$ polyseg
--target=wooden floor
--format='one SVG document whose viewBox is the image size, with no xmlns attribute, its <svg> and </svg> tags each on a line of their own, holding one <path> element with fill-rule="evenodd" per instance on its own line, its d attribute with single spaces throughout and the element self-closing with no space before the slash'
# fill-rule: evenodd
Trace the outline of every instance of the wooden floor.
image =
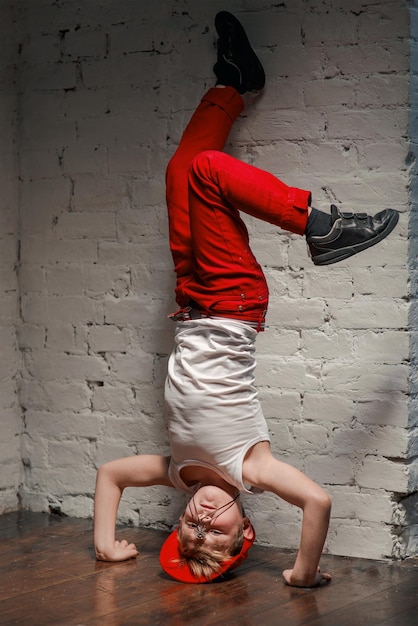
<svg viewBox="0 0 418 626">
<path fill-rule="evenodd" d="M 52 625 L 85 626 L 89 625 L 112 626 L 138 625 L 155 626 L 211 625 L 268 626 L 272 625 L 349 626 L 418 626 L 418 559 L 397 563 L 385 563 L 359 559 L 325 556 L 322 565 L 334 574 L 331 585 L 313 590 L 295 589 L 281 583 L 280 571 L 289 565 L 293 555 L 280 550 L 254 546 L 248 561 L 226 580 L 208 585 L 185 585 L 171 580 L 161 571 L 158 561 L 158 552 L 165 534 L 156 530 L 121 528 L 119 536 L 136 542 L 140 552 L 139 559 L 119 564 L 96 563 L 92 548 L 92 521 L 23 512 L 0 516 L 0 626 L 15 624 L 35 626 Z"/>
</svg>

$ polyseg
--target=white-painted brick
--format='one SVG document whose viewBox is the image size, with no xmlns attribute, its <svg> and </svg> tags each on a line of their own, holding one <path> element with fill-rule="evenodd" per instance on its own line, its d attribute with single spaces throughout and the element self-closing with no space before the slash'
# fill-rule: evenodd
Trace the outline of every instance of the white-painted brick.
<svg viewBox="0 0 418 626">
<path fill-rule="evenodd" d="M 336 22 L 334 13 L 318 11 L 312 12 L 307 12 L 303 22 L 303 28 L 305 40 L 309 44 L 332 43 L 336 43 L 346 45 L 355 44 L 357 40 L 357 30 L 358 18 L 354 12 L 346 13 Z"/>
<path fill-rule="evenodd" d="M 85 280 L 87 294 L 93 297 L 103 297 L 104 294 L 109 294 L 116 297 L 121 297 L 121 290 L 125 296 L 129 293 L 131 282 L 131 273 L 130 268 L 105 265 L 91 265 L 89 264 L 84 266 Z"/>
<path fill-rule="evenodd" d="M 292 420 L 296 420 L 300 418 L 301 412 L 301 398 L 300 394 L 294 391 L 290 392 L 284 392 L 280 389 L 268 387 L 260 387 L 260 400 L 261 398 L 263 412 L 268 420 L 269 426 L 271 424 L 268 418 Z"/>
<path fill-rule="evenodd" d="M 404 463 L 392 461 L 378 456 L 366 456 L 359 469 L 356 473 L 356 481 L 360 487 L 383 489 L 396 492 L 407 492 L 408 486 L 408 473 Z"/>
<path fill-rule="evenodd" d="M 0 495 L 0 509 L 2 514 L 18 510 L 20 503 L 20 499 L 18 499 L 17 490 L 17 484 L 14 484 L 13 487 L 1 490 Z"/>
<path fill-rule="evenodd" d="M 134 391 L 127 386 L 119 387 L 104 385 L 106 386 L 98 386 L 94 388 L 92 400 L 92 406 L 93 410 L 102 413 L 112 413 L 118 415 L 122 415 L 126 414 L 131 415 L 135 415 L 135 398 Z"/>
<path fill-rule="evenodd" d="M 325 122 L 321 113 L 314 111 L 307 112 L 290 110 L 281 112 L 280 116 L 277 116 L 276 112 L 260 112 L 255 123 L 253 123 L 253 131 L 261 141 L 281 140 L 296 141 L 309 141 L 321 139 L 323 133 L 325 129 Z"/>
<path fill-rule="evenodd" d="M 49 266 L 45 273 L 44 286 L 46 291 L 51 294 L 57 296 L 79 296 L 84 294 L 84 275 L 83 268 L 72 265 L 64 265 L 61 264 Z"/>
<path fill-rule="evenodd" d="M 120 456 L 146 452 L 169 452 L 163 404 L 163 384 L 175 327 L 165 316 L 177 308 L 173 298 L 174 276 L 167 240 L 164 179 L 166 166 L 203 91 L 211 84 L 215 49 L 214 12 L 225 7 L 198 2 L 191 12 L 177 11 L 161 0 L 150 3 L 59 3 L 45 0 L 39 6 L 24 0 L 19 5 L 17 30 L 9 28 L 11 2 L 2 3 L 0 25 L 4 62 L 0 71 L 0 129 L 1 133 L 0 268 L 0 345 L 3 357 L 0 381 L 0 410 L 2 417 L 0 512 L 18 506 L 17 491 L 23 507 L 85 517 L 92 516 L 95 469 L 101 463 Z M 405 531 L 405 505 L 400 502 L 392 519 L 392 500 L 416 487 L 415 465 L 405 458 L 418 450 L 407 424 L 416 423 L 413 401 L 408 415 L 408 395 L 416 382 L 409 368 L 408 288 L 409 205 L 408 124 L 409 54 L 411 43 L 408 18 L 415 10 L 399 0 L 353 0 L 313 1 L 274 6 L 237 0 L 230 9 L 242 20 L 266 69 L 267 86 L 236 123 L 227 147 L 229 154 L 267 170 L 291 185 L 313 190 L 313 206 L 327 211 L 333 201 L 345 210 L 376 212 L 388 205 L 402 210 L 396 231 L 381 244 L 330 268 L 313 266 L 303 238 L 245 216 L 253 249 L 266 273 L 271 295 L 266 332 L 257 338 L 257 379 L 275 453 L 329 488 L 335 501 L 327 551 L 375 558 L 400 555 L 415 542 Z M 267 495 L 244 502 L 262 543 L 297 549 L 300 535 L 300 510 Z M 124 493 L 118 520 L 168 528 L 184 506 L 184 499 L 167 489 L 152 488 Z M 24 434 L 20 410 L 25 409 Z"/>
<path fill-rule="evenodd" d="M 351 273 L 347 268 L 341 269 L 339 268 L 331 273 L 324 274 L 323 272 L 310 268 L 305 271 L 303 281 L 303 295 L 307 298 L 313 298 L 317 297 L 326 299 L 330 297 L 338 299 L 350 300 L 354 292 L 354 288 L 352 281 Z"/>
<path fill-rule="evenodd" d="M 44 492 L 40 493 L 36 488 L 33 490 L 24 484 L 20 492 L 21 506 L 23 509 L 28 510 L 35 512 L 42 512 L 49 511 L 49 502 L 47 497 Z"/>
<path fill-rule="evenodd" d="M 294 452 L 295 448 L 295 443 L 292 435 L 290 431 L 289 423 L 285 420 L 277 420 L 269 419 L 268 421 L 270 441 L 271 441 L 271 448 L 274 454 Z"/>
<path fill-rule="evenodd" d="M 305 158 L 300 145 L 292 142 L 280 141 L 280 152 L 275 144 L 265 144 L 252 146 L 249 154 L 241 157 L 241 159 L 261 169 L 263 169 L 276 175 L 283 178 L 283 170 L 288 171 L 297 168 L 301 168 Z M 260 228 L 268 228 L 272 225 L 262 222 L 253 221 Z M 257 104 L 257 110 L 263 108 L 263 101 Z M 280 106 L 282 100 L 275 102 L 275 106 Z M 273 104 L 274 98 L 269 103 L 270 108 Z M 293 93 L 292 103 L 296 101 Z M 243 122 L 247 122 L 246 118 Z"/>
<path fill-rule="evenodd" d="M 340 429 L 333 432 L 330 443 L 330 448 L 336 455 L 347 453 L 355 457 L 363 456 L 369 454 L 379 454 L 394 458 L 406 458 L 408 443 L 408 433 L 402 428 L 390 427 L 376 427 L 369 429 L 362 427 Z"/>
<path fill-rule="evenodd" d="M 16 382 L 12 379 L 8 379 L 6 380 L 0 381 L 0 395 L 2 399 L 2 409 L 9 409 L 16 406 Z"/>
<path fill-rule="evenodd" d="M 406 331 L 391 331 L 379 332 L 368 331 L 358 334 L 355 341 L 356 345 L 356 353 L 362 362 L 383 363 L 391 363 L 396 364 L 406 362 L 409 357 L 409 338 Z"/>
<path fill-rule="evenodd" d="M 13 256 L 9 261 L 9 263 L 5 262 L 3 267 L 0 270 L 0 280 L 1 288 L 2 292 L 6 292 L 15 290 L 17 298 L 18 292 L 16 271 L 15 273 L 14 269 L 14 265 L 15 259 Z"/>
<path fill-rule="evenodd" d="M 368 399 L 364 399 L 357 403 L 355 409 L 355 416 L 358 421 L 365 424 L 376 424 L 392 426 L 399 426 L 406 429 L 408 422 L 408 413 L 407 406 L 404 401 L 406 397 L 401 393 L 394 392 L 383 397 Z"/>
<path fill-rule="evenodd" d="M 19 311 L 18 307 L 17 292 L 10 292 L 8 293 L 3 293 L 1 298 L 0 311 L 0 324 L 3 324 L 7 326 L 12 325 L 17 318 Z"/>
<path fill-rule="evenodd" d="M 308 474 L 312 479 L 322 484 L 341 485 L 348 485 L 352 483 L 354 475 L 354 465 L 351 457 L 345 455 L 337 457 L 323 454 L 323 455 L 316 454 L 307 458 L 305 467 Z"/>
<path fill-rule="evenodd" d="M 45 467 L 48 463 L 47 459 L 48 457 L 48 441 L 43 435 L 39 436 L 35 430 L 23 433 L 21 440 L 21 451 L 23 466 L 26 473 L 31 471 L 35 467 Z"/>
<path fill-rule="evenodd" d="M 276 299 L 272 296 L 270 309 L 268 315 L 268 323 L 274 326 L 294 329 L 307 328 L 316 328 L 323 323 L 325 314 L 325 307 L 324 302 L 318 299 L 308 301 L 299 299 L 287 298 Z"/>
<path fill-rule="evenodd" d="M 41 150 L 33 149 L 23 150 L 20 155 L 21 166 L 23 167 L 30 177 L 35 178 L 47 177 L 50 178 L 58 178 L 61 172 L 60 165 L 60 161 L 56 151 L 52 147 Z"/>
<path fill-rule="evenodd" d="M 25 243 L 22 247 L 22 258 L 24 263 L 31 264 L 31 263 L 40 264 L 97 262 L 97 242 L 88 240 L 46 240 L 40 237 L 26 238 Z"/>
<path fill-rule="evenodd" d="M 88 142 L 72 142 L 63 149 L 61 154 L 62 158 L 62 169 L 65 174 L 71 174 L 75 175 L 93 172 L 102 175 L 106 175 L 107 171 L 107 150 L 105 146 L 98 145 L 99 142 L 93 139 Z"/>
<path fill-rule="evenodd" d="M 108 362 L 115 380 L 124 383 L 141 383 L 152 382 L 153 378 L 153 367 L 154 361 L 152 356 L 141 352 L 139 348 L 134 354 L 120 355 L 114 352 L 108 356 Z"/>
<path fill-rule="evenodd" d="M 329 439 L 327 430 L 323 425 L 316 424 L 312 422 L 306 422 L 295 424 L 293 428 L 293 433 L 295 438 L 299 445 L 303 445 L 304 454 L 309 454 L 312 452 L 322 452 L 327 447 L 328 439 Z"/>
<path fill-rule="evenodd" d="M 384 394 L 388 395 L 394 392 L 407 392 L 408 384 L 408 367 L 403 365 L 375 365 L 372 370 L 368 364 L 343 364 L 325 364 L 323 370 L 323 384 L 326 391 L 354 393 Z"/>
<path fill-rule="evenodd" d="M 361 77 L 358 84 L 357 93 L 357 104 L 361 106 L 376 106 L 376 104 L 384 106 L 398 106 L 405 102 L 407 95 L 407 87 L 403 75 L 397 76 L 376 75 L 374 76 Z"/>
<path fill-rule="evenodd" d="M 369 522 L 389 524 L 393 522 L 394 510 L 394 506 L 388 493 L 381 490 L 360 491 L 356 488 L 346 488 L 337 487 L 329 489 L 332 500 L 332 519 L 349 519 L 360 520 L 360 522 Z"/>
<path fill-rule="evenodd" d="M 2 444 L 6 441 L 12 442 L 14 443 L 13 448 L 15 452 L 18 448 L 18 438 L 20 434 L 22 429 L 22 425 L 20 421 L 16 419 L 16 407 L 5 408 L 2 412 Z"/>
<path fill-rule="evenodd" d="M 286 79 L 290 77 L 290 82 L 298 79 L 319 77 L 322 73 L 322 51 L 320 47 L 308 47 L 297 45 L 281 46 L 279 45 L 273 50 L 271 55 L 266 56 L 265 70 L 268 76 L 272 76 L 274 81 L 280 78 Z"/>
<path fill-rule="evenodd" d="M 384 44 L 377 42 L 370 42 L 353 47 L 349 49 L 350 54 L 347 54 L 347 49 L 343 46 L 327 46 L 328 63 L 330 70 L 334 73 L 340 73 L 344 75 L 358 76 L 360 77 L 367 74 L 395 72 L 406 72 L 408 69 L 408 47 L 406 41 L 398 42 L 391 41 L 390 48 Z"/>
<path fill-rule="evenodd" d="M 159 416 L 154 415 L 150 416 L 145 414 L 137 413 L 133 418 L 109 416 L 105 416 L 104 425 L 105 435 L 107 440 L 113 442 L 125 441 L 136 444 L 138 453 L 164 453 L 163 448 L 168 443 L 168 438 L 165 433 L 161 434 L 164 426 L 164 420 Z"/>
<path fill-rule="evenodd" d="M 98 467 L 105 463 L 109 462 L 114 459 L 131 456 L 135 453 L 135 448 L 128 442 L 104 442 L 97 446 L 96 462 Z"/>
<path fill-rule="evenodd" d="M 2 356 L 0 367 L 0 514 L 17 509 L 19 505 L 19 488 L 22 482 L 23 472 L 20 454 L 20 439 L 23 428 L 20 405 L 17 393 L 17 382 L 19 378 L 21 364 L 16 332 L 19 320 L 19 294 L 16 268 L 18 267 L 19 197 L 18 185 L 17 124 L 17 91 L 11 86 L 16 85 L 16 70 L 18 58 L 17 32 L 13 25 L 14 7 L 8 2 L 1 5 L 0 33 L 2 40 L 2 64 L 0 70 L 0 131 L 1 135 L 0 166 L 0 185 L 2 190 L 0 204 L 0 252 L 1 256 L 0 285 L 0 345 Z"/>
<path fill-rule="evenodd" d="M 162 213 L 161 209 L 149 206 L 145 212 L 137 210 L 135 211 L 118 212 L 117 219 L 118 235 L 122 240 L 133 241 L 141 241 L 146 237 L 147 239 L 155 237 L 156 241 L 163 234 L 167 234 L 168 227 L 166 215 Z M 145 203 L 145 193 L 142 202 Z"/>
<path fill-rule="evenodd" d="M 20 384 L 20 395 L 21 401 L 24 407 L 29 407 L 35 410 L 42 411 L 49 411 L 52 413 L 62 413 L 66 411 L 82 412 L 90 410 L 91 404 L 92 393 L 86 381 L 76 382 L 42 381 L 42 383 L 32 380 L 23 380 Z"/>
<path fill-rule="evenodd" d="M 296 359 L 287 359 L 263 356 L 259 358 L 256 373 L 256 381 L 259 386 L 264 385 L 274 387 L 279 387 L 285 390 L 298 390 L 301 392 L 305 390 L 318 390 L 320 385 L 319 378 L 319 368 L 311 367 Z"/>
<path fill-rule="evenodd" d="M 64 324 L 76 323 L 96 323 L 103 322 L 104 316 L 101 303 L 81 296 L 52 296 L 34 294 L 22 298 L 22 316 L 25 322 L 33 324 L 40 324 L 46 321 L 53 324 L 60 322 Z"/>
<path fill-rule="evenodd" d="M 68 60 L 89 57 L 99 57 L 106 53 L 106 35 L 103 31 L 99 31 L 89 28 L 84 28 L 65 33 L 62 45 L 64 53 L 64 58 L 67 56 Z"/>
<path fill-rule="evenodd" d="M 49 466 L 41 469 L 34 468 L 31 474 L 31 478 L 28 482 L 29 489 L 35 490 L 39 484 L 46 484 L 49 494 L 73 494 L 74 492 L 89 493 L 94 488 L 96 471 L 93 467 L 81 466 L 73 465 L 72 471 L 67 467 L 54 466 L 53 472 Z"/>
<path fill-rule="evenodd" d="M 303 416 L 305 420 L 311 420 L 315 422 L 330 422 L 350 424 L 353 416 L 353 402 L 348 397 L 339 395 L 326 395 L 322 393 L 305 393 L 303 401 Z"/>
<path fill-rule="evenodd" d="M 268 355 L 274 354 L 278 356 L 293 355 L 297 352 L 300 346 L 300 341 L 299 332 L 296 330 L 284 330 L 277 328 L 270 328 L 268 327 L 266 331 L 260 334 L 257 338 L 257 353 L 261 355 L 263 354 Z"/>
<path fill-rule="evenodd" d="M 268 283 L 269 290 L 271 298 L 277 300 L 286 295 L 292 298 L 300 298 L 303 296 L 302 289 L 302 282 L 297 272 L 283 272 L 282 269 L 266 268 L 265 272 Z"/>
<path fill-rule="evenodd" d="M 129 265 L 139 263 L 141 266 L 146 265 L 150 267 L 152 262 L 157 270 L 167 268 L 167 264 L 170 258 L 167 248 L 162 242 L 157 245 L 154 243 L 125 243 L 101 242 L 99 245 L 99 259 L 101 263 L 113 265 Z"/>
<path fill-rule="evenodd" d="M 351 333 L 345 330 L 334 332 L 323 332 L 316 330 L 303 330 L 301 336 L 301 350 L 307 359 L 339 359 L 343 356 L 348 359 L 353 353 L 353 338 Z"/>
<path fill-rule="evenodd" d="M 352 111 L 348 112 L 339 109 L 337 110 L 327 110 L 326 114 L 327 118 L 327 136 L 332 139 L 358 139 L 362 140 L 391 139 L 398 140 L 398 135 L 406 131 L 407 117 L 404 110 L 396 111 L 381 112 L 367 110 L 361 111 Z"/>
<path fill-rule="evenodd" d="M 392 556 L 394 538 L 391 531 L 391 527 L 383 524 L 375 524 L 355 526 L 343 524 L 333 525 L 333 532 L 331 532 L 327 541 L 328 550 L 334 554 L 341 555 L 364 558 L 386 558 Z"/>
<path fill-rule="evenodd" d="M 338 300 L 328 300 L 327 302 L 329 307 L 331 318 L 337 328 L 366 329 L 370 328 L 379 329 L 407 328 L 408 304 L 391 299 L 382 299 L 356 298 L 347 303 L 342 303 Z"/>
<path fill-rule="evenodd" d="M 104 381 L 108 376 L 108 366 L 104 360 L 97 356 L 84 356 L 72 355 L 65 353 L 55 353 L 51 351 L 44 350 L 42 351 L 37 351 L 34 356 L 27 358 L 27 365 L 30 375 L 41 379 L 48 380 L 65 379 L 73 380 Z"/>
<path fill-rule="evenodd" d="M 276 239 L 276 242 L 272 242 L 270 246 L 267 247 L 265 243 L 265 239 L 261 240 L 253 236 L 251 243 L 255 253 L 257 250 L 257 259 L 261 266 L 265 266 L 271 268 L 284 268 L 287 264 L 287 251 L 286 247 L 280 244 L 280 240 Z"/>
<path fill-rule="evenodd" d="M 56 351 L 65 352 L 69 354 L 76 354 L 80 355 L 87 354 L 88 349 L 87 336 L 87 331 L 85 326 L 66 323 L 68 324 L 55 324 L 51 321 L 48 325 L 45 344 L 46 348 Z"/>
<path fill-rule="evenodd" d="M 130 298 L 120 299 L 107 299 L 104 303 L 104 316 L 106 324 L 140 326 L 144 325 L 148 326 L 151 325 L 158 311 L 160 311 L 161 305 L 158 301 L 147 298 Z"/>
<path fill-rule="evenodd" d="M 152 170 L 152 163 L 153 155 L 148 146 L 141 145 L 137 143 L 125 143 L 121 145 L 115 142 L 110 145 L 107 149 L 107 164 L 110 174 L 115 175 L 128 173 L 137 174 L 139 170 L 148 172 Z M 148 185 L 151 181 L 145 180 L 144 183 Z M 161 182 L 159 187 L 162 187 Z"/>
<path fill-rule="evenodd" d="M 26 413 L 27 427 L 28 433 L 34 433 L 39 437 L 60 440 L 64 437 L 82 437 L 92 439 L 99 435 L 103 421 L 102 417 L 94 412 L 89 415 L 89 419 L 84 415 L 74 412 L 69 411 L 60 413 L 56 412 L 42 411 L 29 411 Z M 71 388 L 74 394 L 77 391 L 75 387 Z"/>
<path fill-rule="evenodd" d="M 112 211 L 129 207 L 129 201 L 126 188 L 126 182 L 118 176 L 105 177 L 92 173 L 90 174 L 80 174 L 74 178 L 74 186 L 72 199 L 75 209 L 89 210 L 94 211 Z"/>
<path fill-rule="evenodd" d="M 90 443 L 88 442 L 75 440 L 73 441 L 62 441 L 50 442 L 48 448 L 48 461 L 52 467 L 58 466 L 61 468 L 67 468 L 71 473 L 73 466 L 85 466 L 91 456 Z"/>
<path fill-rule="evenodd" d="M 0 493 L 4 490 L 8 489 L 12 485 L 19 485 L 21 477 L 21 470 L 19 465 L 13 462 L 17 455 L 19 451 L 17 445 L 13 450 L 9 447 L 0 446 L 0 453 L 4 461 L 3 461 L 5 465 L 8 464 L 8 472 L 4 471 L 0 473 Z M 5 505 L 2 506 L 6 509 Z"/>
<path fill-rule="evenodd" d="M 81 496 L 67 496 L 63 498 L 60 504 L 59 509 L 62 514 L 68 516 L 76 517 L 89 518 L 93 517 L 94 505 L 92 497 Z"/>
<path fill-rule="evenodd" d="M 0 380 L 10 379 L 12 380 L 19 366 L 19 353 L 17 349 L 15 328 L 11 327 L 0 328 L 0 344 L 2 347 L 2 357 L 0 361 Z"/>
<path fill-rule="evenodd" d="M 114 240 L 116 237 L 116 227 L 114 214 L 101 212 L 97 213 L 91 212 L 67 212 L 60 215 L 57 223 L 56 230 L 58 237 L 73 239 L 82 239 L 89 237 L 100 239 L 110 239 Z"/>
<path fill-rule="evenodd" d="M 129 345 L 131 340 L 131 333 L 126 329 L 119 329 L 118 327 L 111 325 L 104 326 L 90 326 L 88 337 L 89 345 L 93 352 L 125 352 Z"/>
<path fill-rule="evenodd" d="M 370 41 L 371 35 L 375 41 L 391 41 L 395 30 L 400 31 L 407 29 L 409 25 L 408 14 L 405 6 L 399 6 L 397 2 L 381 4 L 376 7 L 376 13 L 369 11 L 362 12 L 359 16 L 359 22 L 358 35 L 360 40 Z"/>
<path fill-rule="evenodd" d="M 355 91 L 351 79 L 336 79 L 332 81 L 322 80 L 312 81 L 306 84 L 305 91 L 305 101 L 307 107 L 328 107 L 334 105 L 340 105 L 353 106 L 355 102 Z"/>
<path fill-rule="evenodd" d="M 173 335 L 175 326 L 171 320 L 163 319 L 160 324 L 158 319 L 148 326 L 146 325 L 142 328 L 137 329 L 137 341 L 144 352 L 151 353 L 155 353 L 159 355 L 168 355 L 171 351 L 173 344 Z M 170 312 L 172 312 L 174 307 L 170 307 Z"/>
<path fill-rule="evenodd" d="M 373 142 L 358 146 L 358 164 L 360 168 L 366 168 L 375 171 L 385 171 L 389 172 L 398 171 L 404 167 L 407 154 L 406 146 L 399 140 L 389 143 L 383 142 Z"/>
<path fill-rule="evenodd" d="M 62 90 L 75 89 L 77 80 L 76 75 L 76 68 L 74 63 L 55 63 L 47 61 L 35 64 L 29 64 L 21 69 L 21 79 L 28 90 L 45 90 L 49 89 L 58 90 Z"/>
<path fill-rule="evenodd" d="M 404 271 L 400 268 L 395 268 L 391 269 L 385 268 L 372 268 L 353 268 L 351 271 L 353 279 L 353 286 L 354 292 L 358 294 L 371 295 L 381 298 L 402 298 L 408 290 L 407 282 L 407 278 Z"/>
</svg>

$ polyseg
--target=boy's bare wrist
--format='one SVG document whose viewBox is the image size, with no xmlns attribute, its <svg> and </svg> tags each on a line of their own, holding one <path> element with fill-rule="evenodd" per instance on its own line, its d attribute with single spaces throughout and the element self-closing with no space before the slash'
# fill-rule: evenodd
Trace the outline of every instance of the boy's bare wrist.
<svg viewBox="0 0 418 626">
<path fill-rule="evenodd" d="M 111 551 L 108 546 L 107 546 L 103 544 L 96 544 L 95 547 L 95 555 L 97 560 L 101 560 L 104 561 L 109 560 L 109 555 Z"/>
<path fill-rule="evenodd" d="M 313 572 L 309 571 L 310 572 L 306 571 L 302 572 L 296 568 L 292 568 L 289 580 L 289 584 L 293 586 L 300 587 L 310 587 L 314 585 L 316 577 L 317 569 Z"/>
</svg>

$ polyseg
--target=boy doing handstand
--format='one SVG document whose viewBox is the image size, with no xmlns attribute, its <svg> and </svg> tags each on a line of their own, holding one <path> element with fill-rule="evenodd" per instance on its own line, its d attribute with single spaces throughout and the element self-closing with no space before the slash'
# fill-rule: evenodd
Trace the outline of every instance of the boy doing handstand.
<svg viewBox="0 0 418 626">
<path fill-rule="evenodd" d="M 250 248 L 247 230 L 240 216 L 240 211 L 306 237 L 314 264 L 324 265 L 340 261 L 377 243 L 389 234 L 398 221 L 398 213 L 390 208 L 375 215 L 343 213 L 333 206 L 329 215 L 311 208 L 311 192 L 288 186 L 270 174 L 235 159 L 222 152 L 232 124 L 244 107 L 242 93 L 263 89 L 264 72 L 239 21 L 227 12 L 220 12 L 214 21 L 218 35 L 218 58 L 214 68 L 218 84 L 207 92 L 191 119 L 166 172 L 170 243 L 177 278 L 176 299 L 180 309 L 170 317 L 176 322 L 175 347 L 169 360 L 165 392 L 171 456 L 141 455 L 112 461 L 99 468 L 96 484 L 94 538 L 97 559 L 116 562 L 137 556 L 136 545 L 114 539 L 117 510 L 124 488 L 157 485 L 171 486 L 191 496 L 175 531 L 171 533 L 161 549 L 160 562 L 165 571 L 178 581 L 203 582 L 214 580 L 245 559 L 256 534 L 240 503 L 239 495 L 268 491 L 303 510 L 300 546 L 293 567 L 282 572 L 286 584 L 308 588 L 330 580 L 330 574 L 319 571 L 319 563 L 328 528 L 331 504 L 327 493 L 299 470 L 275 458 L 271 453 L 268 430 L 254 387 L 256 333 L 263 330 L 268 301 L 268 289 L 265 277 Z"/>
</svg>

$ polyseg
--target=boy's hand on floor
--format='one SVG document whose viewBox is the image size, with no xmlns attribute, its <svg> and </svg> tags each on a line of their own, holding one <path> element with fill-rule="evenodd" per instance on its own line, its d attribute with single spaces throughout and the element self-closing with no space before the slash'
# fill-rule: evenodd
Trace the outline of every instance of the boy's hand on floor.
<svg viewBox="0 0 418 626">
<path fill-rule="evenodd" d="M 96 559 L 100 561 L 106 561 L 115 562 L 124 561 L 136 557 L 139 553 L 134 543 L 129 543 L 125 540 L 120 541 L 116 540 L 112 549 L 101 551 L 96 550 Z"/>
<path fill-rule="evenodd" d="M 298 587 L 302 587 L 309 588 L 319 586 L 330 582 L 332 578 L 330 574 L 325 572 L 321 572 L 319 566 L 317 573 L 313 581 L 305 581 L 297 579 L 293 576 L 294 569 L 284 570 L 282 574 L 284 580 L 287 585 Z"/>
</svg>

